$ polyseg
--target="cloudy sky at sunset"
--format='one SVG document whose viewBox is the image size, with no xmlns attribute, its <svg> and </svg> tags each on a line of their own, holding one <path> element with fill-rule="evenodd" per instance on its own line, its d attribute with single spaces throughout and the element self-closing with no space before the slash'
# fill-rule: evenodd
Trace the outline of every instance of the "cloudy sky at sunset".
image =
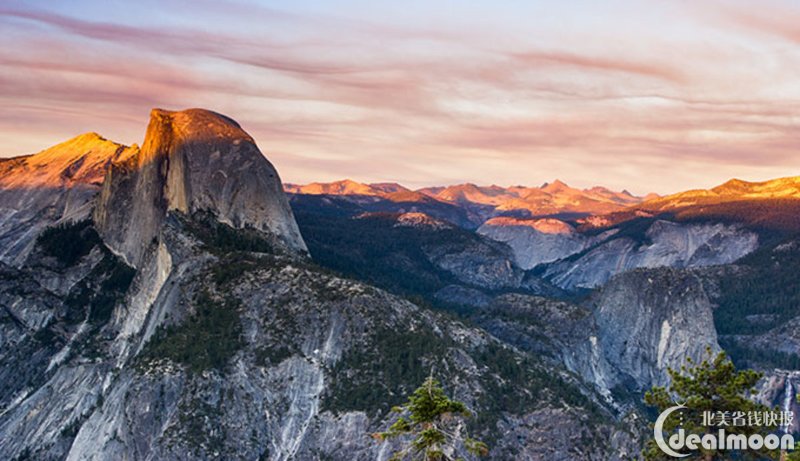
<svg viewBox="0 0 800 461">
<path fill-rule="evenodd" d="M 462 183 L 537 185 L 556 177 L 581 188 L 597 184 L 638 193 L 667 192 L 715 185 L 733 177 L 755 180 L 800 174 L 800 4 L 796 1 L 613 1 L 451 0 L 241 1 L 225 4 L 213 0 L 65 1 L 0 1 L 3 45 L 0 49 L 0 157 L 31 153 L 90 130 L 122 143 L 141 143 L 150 108 L 205 107 L 233 117 L 253 136 L 287 182 L 328 181 L 347 177 L 360 181 L 397 181 L 409 186 Z"/>
</svg>

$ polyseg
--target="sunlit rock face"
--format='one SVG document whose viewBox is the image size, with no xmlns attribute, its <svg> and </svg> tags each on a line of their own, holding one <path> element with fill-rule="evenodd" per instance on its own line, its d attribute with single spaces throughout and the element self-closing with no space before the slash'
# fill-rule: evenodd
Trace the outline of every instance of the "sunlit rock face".
<svg viewBox="0 0 800 461">
<path fill-rule="evenodd" d="M 306 248 L 282 189 L 280 178 L 271 163 L 261 154 L 254 141 L 236 122 L 222 115 L 202 109 L 191 109 L 179 112 L 153 109 L 141 152 L 128 160 L 114 165 L 108 173 L 94 216 L 99 231 L 107 244 L 134 266 L 138 265 L 152 243 L 169 211 L 177 211 L 187 214 L 198 212 L 210 213 L 219 221 L 237 228 L 252 228 L 272 233 L 291 249 L 304 252 Z"/>
<path fill-rule="evenodd" d="M 416 212 L 401 213 L 397 218 L 397 224 L 394 226 L 419 228 L 424 229 L 439 230 L 453 228 L 453 225 L 445 221 L 436 219 L 424 213 Z"/>
<path fill-rule="evenodd" d="M 284 189 L 287 193 L 318 195 L 353 195 L 376 196 L 383 196 L 384 194 L 409 190 L 401 186 L 385 184 L 381 185 L 376 185 L 359 183 L 348 179 L 343 180 L 330 183 L 313 183 L 305 185 L 291 184 L 285 184 Z"/>
<path fill-rule="evenodd" d="M 413 191 L 396 183 L 377 183 L 365 184 L 347 179 L 330 183 L 284 184 L 285 191 L 293 195 L 293 203 L 303 202 L 307 205 L 311 197 L 344 199 L 348 203 L 363 207 L 365 211 L 399 212 L 420 211 L 469 229 L 475 229 L 488 220 L 500 216 L 535 217 L 562 214 L 582 216 L 621 211 L 632 205 L 641 203 L 642 198 L 633 196 L 626 191 L 614 192 L 602 187 L 594 187 L 590 189 L 575 189 L 558 180 L 540 187 L 507 186 L 480 186 L 470 183 L 447 186 L 427 187 Z"/>
<path fill-rule="evenodd" d="M 800 199 L 800 176 L 775 179 L 761 182 L 750 182 L 737 179 L 732 179 L 725 183 L 711 189 L 690 190 L 647 201 L 640 206 L 649 210 L 667 210 L 703 204 L 717 204 L 727 202 L 733 202 L 753 200 L 776 199 Z"/>
<path fill-rule="evenodd" d="M 137 146 L 128 147 L 107 140 L 95 133 L 86 133 L 33 155 L 0 160 L 0 262 L 18 266 L 24 262 L 41 230 L 50 225 L 64 221 L 73 221 L 85 219 L 91 215 L 91 201 L 100 189 L 106 171 L 112 162 L 124 161 L 137 154 Z"/>
</svg>

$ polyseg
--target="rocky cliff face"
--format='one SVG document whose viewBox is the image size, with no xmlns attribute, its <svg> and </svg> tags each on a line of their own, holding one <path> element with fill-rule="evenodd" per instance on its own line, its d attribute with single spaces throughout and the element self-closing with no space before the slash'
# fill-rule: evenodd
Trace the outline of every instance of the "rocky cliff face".
<svg viewBox="0 0 800 461">
<path fill-rule="evenodd" d="M 296 252 L 306 250 L 286 199 L 277 172 L 258 150 L 253 139 L 233 120 L 210 111 L 195 109 L 178 112 L 153 109 L 141 152 L 125 162 L 115 164 L 108 173 L 94 215 L 98 230 L 112 250 L 121 254 L 132 266 L 139 266 L 169 212 L 178 211 L 186 214 L 209 213 L 213 218 L 236 228 L 252 228 L 268 232 Z"/>
<path fill-rule="evenodd" d="M 497 337 L 511 344 L 561 364 L 590 383 L 614 406 L 625 407 L 640 400 L 642 392 L 655 385 L 668 384 L 667 367 L 678 368 L 689 358 L 702 360 L 706 355 L 706 346 L 715 352 L 720 350 L 714 325 L 710 287 L 703 275 L 691 271 L 661 268 L 657 269 L 639 269 L 614 277 L 609 283 L 580 305 L 567 302 L 519 294 L 505 294 L 483 302 L 473 321 Z"/>
<path fill-rule="evenodd" d="M 616 382 L 630 388 L 644 390 L 654 385 L 666 385 L 669 381 L 667 368 L 679 369 L 687 357 L 700 362 L 706 355 L 706 349 L 710 348 L 714 354 L 720 350 L 714 325 L 711 297 L 706 284 L 701 276 L 691 271 L 662 268 L 658 269 L 639 269 L 615 277 L 591 298 L 590 304 L 594 311 L 597 324 L 597 334 L 590 342 L 595 343 L 617 375 Z M 607 378 L 602 378 L 606 382 L 613 382 Z"/>
<path fill-rule="evenodd" d="M 525 274 L 515 263 L 512 252 L 504 245 L 500 245 L 489 239 L 476 238 L 465 241 L 455 241 L 445 237 L 431 242 L 424 246 L 422 250 L 433 265 L 455 276 L 460 282 L 492 290 L 518 288 L 522 285 Z M 401 225 L 408 225 L 408 219 L 407 214 L 399 216 Z M 443 230 L 441 220 L 436 228 L 428 228 L 432 232 Z"/>
<path fill-rule="evenodd" d="M 781 411 L 792 412 L 796 416 L 800 410 L 800 403 L 798 403 L 797 395 L 800 390 L 800 371 L 794 370 L 788 370 L 774 369 L 766 372 L 764 378 L 758 383 L 756 398 L 762 403 L 772 408 L 777 408 Z M 800 421 L 795 417 L 791 424 L 788 425 L 784 428 L 795 434 L 800 428 Z"/>
<path fill-rule="evenodd" d="M 124 161 L 138 153 L 138 146 L 128 147 L 107 140 L 94 133 L 87 133 L 33 155 L 0 160 L 0 261 L 17 266 L 22 264 L 32 249 L 36 238 L 45 227 L 59 223 L 86 219 L 91 213 L 91 202 L 100 189 L 106 171 L 112 162 Z"/>
<path fill-rule="evenodd" d="M 640 233 L 625 232 L 624 229 L 612 234 L 601 234 L 599 244 L 596 237 L 584 237 L 585 249 L 561 260 L 549 264 L 543 271 L 543 276 L 559 287 L 570 290 L 578 288 L 594 288 L 602 285 L 615 275 L 635 268 L 674 267 L 681 268 L 706 266 L 731 263 L 755 250 L 758 246 L 758 235 L 737 225 L 717 223 L 688 224 L 656 220 Z M 531 259 L 529 253 L 537 252 L 537 246 L 524 243 L 533 240 L 525 235 L 531 231 L 526 231 L 515 238 L 519 243 L 511 246 L 517 249 L 517 259 Z"/>
<path fill-rule="evenodd" d="M 462 306 L 479 329 L 430 311 L 362 282 L 340 278 L 310 261 L 275 171 L 238 123 L 204 109 L 173 112 L 154 110 L 141 152 L 91 136 L 78 137 L 53 154 L 1 161 L 4 204 L 15 204 L 0 239 L 22 243 L 11 264 L 0 265 L 0 457 L 52 460 L 315 459 L 386 460 L 393 446 L 373 441 L 366 434 L 388 427 L 394 416 L 388 411 L 433 371 L 476 415 L 472 428 L 493 447 L 489 459 L 615 460 L 635 457 L 642 423 L 629 425 L 619 419 L 649 386 L 667 384 L 666 369 L 719 349 L 712 315 L 718 288 L 714 270 L 692 268 L 732 261 L 756 247 L 758 238 L 747 230 L 728 224 L 680 224 L 652 219 L 641 229 L 622 227 L 590 237 L 561 221 L 499 218 L 476 235 L 395 201 L 398 213 L 362 214 L 365 205 L 319 214 L 307 229 L 325 230 L 313 240 L 329 259 L 368 268 L 355 275 L 373 281 L 377 269 L 393 273 L 389 280 L 429 285 L 424 295 Z M 760 383 L 762 401 L 784 405 L 800 384 L 797 374 L 775 370 Z M 750 339 L 755 348 L 788 353 L 797 348 L 796 319 Z M 605 285 L 580 303 L 552 300 L 528 294 L 556 290 L 521 266 L 534 267 L 567 289 Z M 41 228 L 56 222 L 70 223 L 26 238 L 19 229 L 22 222 Z M 23 216 L 21 204 L 33 204 L 34 213 Z M 387 194 L 408 193 L 383 184 Z M 39 184 L 22 194 L 25 184 Z M 776 266 L 775 253 L 766 266 Z"/>
<path fill-rule="evenodd" d="M 541 264 L 554 262 L 583 251 L 604 240 L 614 233 L 613 230 L 597 236 L 587 237 L 577 232 L 572 225 L 557 219 L 540 219 L 532 220 L 503 217 L 491 218 L 478 228 L 477 233 L 495 240 L 507 243 L 513 249 L 516 262 L 524 269 L 531 269 Z"/>
</svg>

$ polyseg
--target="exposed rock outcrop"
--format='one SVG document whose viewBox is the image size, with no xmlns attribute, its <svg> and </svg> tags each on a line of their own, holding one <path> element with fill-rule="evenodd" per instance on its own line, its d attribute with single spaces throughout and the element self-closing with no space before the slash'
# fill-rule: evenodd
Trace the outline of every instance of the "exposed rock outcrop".
<svg viewBox="0 0 800 461">
<path fill-rule="evenodd" d="M 114 165 L 108 173 L 94 215 L 96 225 L 105 242 L 131 265 L 138 266 L 159 232 L 168 212 L 175 211 L 190 214 L 198 212 L 209 213 L 216 219 L 237 228 L 249 227 L 271 233 L 290 249 L 303 252 L 306 248 L 282 190 L 280 178 L 274 168 L 258 149 L 253 139 L 233 120 L 207 110 L 193 109 L 177 112 L 153 109 L 141 152 L 128 160 Z"/>
<path fill-rule="evenodd" d="M 558 286 L 567 289 L 599 287 L 615 275 L 636 268 L 674 267 L 679 268 L 699 267 L 731 263 L 755 250 L 758 246 L 758 235 L 737 225 L 717 223 L 686 224 L 657 220 L 639 237 L 627 235 L 616 235 L 584 252 L 564 260 L 550 264 L 544 272 L 544 276 Z"/>
<path fill-rule="evenodd" d="M 612 228 L 596 235 L 577 232 L 570 224 L 554 219 L 529 220 L 510 218 L 495 218 L 488 221 L 477 230 L 480 234 L 506 243 L 512 248 L 516 262 L 522 269 L 530 269 L 543 264 L 542 275 L 556 286 L 569 290 L 594 288 L 600 286 L 618 273 L 641 267 L 698 267 L 730 263 L 755 250 L 758 246 L 758 236 L 753 232 L 734 224 L 710 223 L 687 224 L 655 219 L 644 231 L 630 231 L 630 227 Z"/>
<path fill-rule="evenodd" d="M 758 382 L 756 397 L 760 402 L 772 408 L 777 407 L 780 411 L 791 412 L 796 416 L 800 410 L 800 404 L 797 399 L 798 391 L 800 391 L 800 371 L 794 370 L 789 370 L 775 369 L 766 372 L 764 377 Z M 783 427 L 796 434 L 800 429 L 800 421 L 795 416 L 790 425 Z"/>
<path fill-rule="evenodd" d="M 435 244 L 429 244 L 422 248 L 424 253 L 435 266 L 452 274 L 461 282 L 492 290 L 507 288 L 516 288 L 520 286 L 525 274 L 513 261 L 513 256 L 507 247 L 499 245 L 491 240 L 476 239 L 470 242 L 449 242 L 445 239 Z"/>
<path fill-rule="evenodd" d="M 714 287 L 702 274 L 693 270 L 660 269 L 638 269 L 615 277 L 604 287 L 580 304 L 520 294 L 504 294 L 473 304 L 475 308 L 471 320 L 498 338 L 515 346 L 562 365 L 589 383 L 615 407 L 622 410 L 638 405 L 642 392 L 655 385 L 665 385 L 669 383 L 668 368 L 678 369 L 689 358 L 700 361 L 706 357 L 706 347 L 715 353 L 720 350 L 712 314 L 713 303 L 711 298 Z M 470 296 L 449 290 L 443 296 Z"/>
<path fill-rule="evenodd" d="M 554 262 L 580 252 L 609 237 L 615 230 L 609 231 L 598 236 L 588 237 L 579 233 L 569 224 L 560 220 L 551 218 L 533 220 L 504 217 L 497 217 L 487 221 L 476 231 L 480 234 L 495 240 L 507 243 L 513 249 L 516 261 L 523 269 L 531 269 L 541 264 Z"/>
</svg>

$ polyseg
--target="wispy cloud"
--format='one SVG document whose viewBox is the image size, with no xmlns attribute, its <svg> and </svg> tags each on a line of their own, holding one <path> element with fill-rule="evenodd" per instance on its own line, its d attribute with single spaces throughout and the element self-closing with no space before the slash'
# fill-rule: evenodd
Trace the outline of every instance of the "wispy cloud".
<svg viewBox="0 0 800 461">
<path fill-rule="evenodd" d="M 664 64 L 653 62 L 638 62 L 621 59 L 608 58 L 592 56 L 583 56 L 571 53 L 557 52 L 527 52 L 513 55 L 525 64 L 546 68 L 552 66 L 561 67 L 565 66 L 579 68 L 587 71 L 614 72 L 626 73 L 644 77 L 650 77 L 676 83 L 686 82 L 687 78 L 679 69 L 672 68 Z"/>
<path fill-rule="evenodd" d="M 711 12 L 721 18 L 741 27 L 766 35 L 773 36 L 795 43 L 800 43 L 800 7 L 795 3 L 773 4 L 767 3 L 759 8 L 754 8 L 752 4 L 730 3 L 716 3 L 716 8 Z"/>
</svg>

